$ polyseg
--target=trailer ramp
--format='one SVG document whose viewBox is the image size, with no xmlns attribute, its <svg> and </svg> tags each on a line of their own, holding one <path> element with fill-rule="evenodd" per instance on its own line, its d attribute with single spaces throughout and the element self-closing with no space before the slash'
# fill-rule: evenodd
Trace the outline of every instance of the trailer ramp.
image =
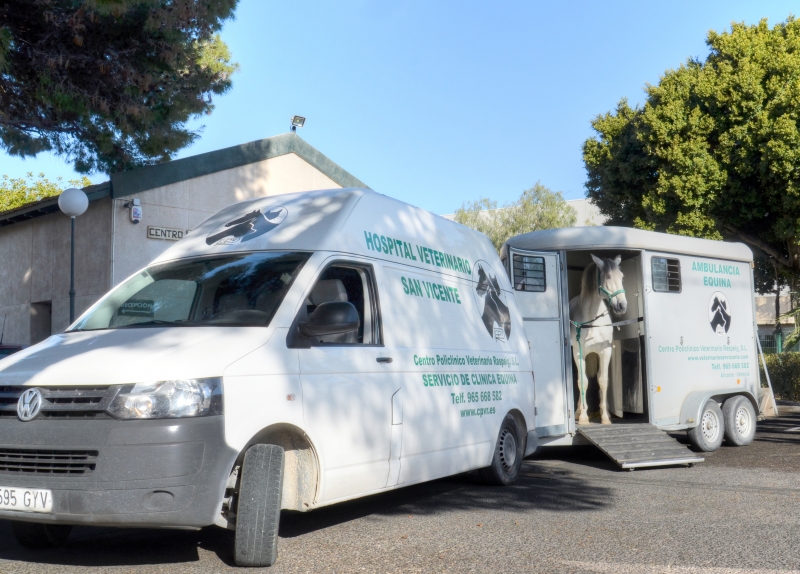
<svg viewBox="0 0 800 574">
<path fill-rule="evenodd" d="M 663 431 L 652 425 L 646 423 L 642 424 L 622 424 L 602 425 L 598 424 L 580 425 L 576 431 L 600 449 L 622 468 L 632 470 L 637 468 L 700 463 L 704 461 L 704 457 L 695 453 Z"/>
</svg>

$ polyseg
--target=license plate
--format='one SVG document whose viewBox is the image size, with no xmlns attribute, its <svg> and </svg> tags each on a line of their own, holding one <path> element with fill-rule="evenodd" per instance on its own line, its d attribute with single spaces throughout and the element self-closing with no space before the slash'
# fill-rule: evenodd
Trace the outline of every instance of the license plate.
<svg viewBox="0 0 800 574">
<path fill-rule="evenodd" d="M 12 487 L 4 487 L 0 486 L 0 510 L 9 510 L 26 512 L 45 513 L 52 513 L 53 503 L 52 491 L 41 489 L 31 489 Z"/>
</svg>

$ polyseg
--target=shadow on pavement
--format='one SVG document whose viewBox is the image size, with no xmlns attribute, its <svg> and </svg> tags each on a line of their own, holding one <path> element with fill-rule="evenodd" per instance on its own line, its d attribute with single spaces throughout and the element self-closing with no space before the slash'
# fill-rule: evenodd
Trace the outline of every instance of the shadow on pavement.
<svg viewBox="0 0 800 574">
<path fill-rule="evenodd" d="M 458 511 L 503 509 L 521 512 L 542 511 L 562 512 L 571 511 L 591 512 L 601 510 L 612 503 L 610 489 L 590 485 L 582 480 L 567 473 L 555 473 L 534 461 L 526 461 L 518 481 L 509 487 L 493 487 L 482 485 L 474 472 L 404 488 L 326 507 L 306 513 L 283 511 L 281 519 L 280 538 L 292 538 L 369 516 L 428 515 Z M 232 565 L 233 532 L 211 527 L 198 531 L 186 531 L 76 527 L 66 545 L 60 549 L 32 551 L 22 548 L 15 541 L 8 522 L 0 520 L 0 560 L 59 565 L 93 567 L 154 565 L 198 562 L 198 548 L 213 552 L 227 565 Z"/>
<path fill-rule="evenodd" d="M 506 511 L 528 512 L 533 511 L 591 511 L 600 510 L 611 503 L 611 490 L 603 487 L 591 486 L 581 479 L 563 475 L 559 476 L 537 467 L 536 461 L 526 461 L 518 479 L 514 484 L 506 487 L 493 487 L 482 485 L 475 473 L 464 474 L 330 506 L 308 513 L 284 512 L 281 523 L 280 537 L 290 538 L 371 515 L 397 515 L 408 514 L 421 516 L 463 510 L 489 510 L 501 507 Z"/>
<path fill-rule="evenodd" d="M 134 566 L 196 562 L 199 558 L 197 550 L 198 539 L 203 532 L 142 529 L 120 529 L 93 527 L 75 527 L 66 545 L 62 548 L 41 550 L 29 550 L 18 545 L 11 531 L 10 522 L 0 520 L 0 559 L 23 562 L 73 566 L 97 567 L 126 565 Z"/>
</svg>

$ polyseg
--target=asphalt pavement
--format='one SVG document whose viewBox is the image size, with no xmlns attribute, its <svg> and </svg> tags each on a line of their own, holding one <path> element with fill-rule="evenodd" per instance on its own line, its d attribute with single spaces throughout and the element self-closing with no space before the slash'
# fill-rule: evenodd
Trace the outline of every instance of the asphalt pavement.
<svg viewBox="0 0 800 574">
<path fill-rule="evenodd" d="M 283 512 L 277 564 L 267 572 L 470 572 L 498 574 L 508 572 L 671 573 L 756 574 L 800 572 L 800 409 L 786 409 L 780 418 L 760 422 L 755 442 L 746 448 L 723 447 L 696 467 L 622 471 L 592 447 L 545 449 L 526 462 L 519 482 L 506 488 L 482 486 L 472 473 L 304 513 Z M 27 551 L 16 544 L 8 524 L 0 521 L 0 572 L 61 573 L 95 572 L 180 573 L 233 571 L 231 532 L 212 527 L 198 532 L 155 530 L 76 528 L 64 549 Z"/>
</svg>

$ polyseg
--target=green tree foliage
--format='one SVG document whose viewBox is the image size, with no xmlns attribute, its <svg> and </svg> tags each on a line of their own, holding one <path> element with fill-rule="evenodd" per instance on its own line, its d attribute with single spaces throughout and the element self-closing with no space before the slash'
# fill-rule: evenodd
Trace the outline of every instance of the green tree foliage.
<svg viewBox="0 0 800 574">
<path fill-rule="evenodd" d="M 577 218 L 575 210 L 565 202 L 561 192 L 554 192 L 537 182 L 532 188 L 524 191 L 517 201 L 498 208 L 497 202 L 486 198 L 481 198 L 475 201 L 467 202 L 455 213 L 454 218 L 457 222 L 477 230 L 488 236 L 498 251 L 509 238 L 520 234 L 538 230 L 573 226 Z"/>
<path fill-rule="evenodd" d="M 597 116 L 591 124 L 597 135 L 584 143 L 583 156 L 587 171 L 587 194 L 609 219 L 608 223 L 699 237 L 742 241 L 755 248 L 758 292 L 771 292 L 776 286 L 787 284 L 796 292 L 800 273 L 800 66 L 800 22 L 792 18 L 771 28 L 764 19 L 758 25 L 733 24 L 729 32 L 707 34 L 708 56 L 704 61 L 693 59 L 663 75 L 657 85 L 647 85 L 645 106 L 632 109 L 624 98 L 613 111 Z"/>
<path fill-rule="evenodd" d="M 0 145 L 7 153 L 24 157 L 50 150 L 70 161 L 78 172 L 115 172 L 168 160 L 180 149 L 195 141 L 198 132 L 187 129 L 186 121 L 213 110 L 212 97 L 231 88 L 231 74 L 238 68 L 217 33 L 225 20 L 232 17 L 237 0 L 5 0 L 0 3 Z"/>
<path fill-rule="evenodd" d="M 800 352 L 787 352 L 780 354 L 767 354 L 765 358 L 772 385 L 776 398 L 780 400 L 800 401 Z M 767 387 L 767 382 L 763 364 L 759 361 L 761 377 L 762 387 Z"/>
<path fill-rule="evenodd" d="M 62 178 L 57 178 L 54 182 L 47 179 L 44 173 L 39 173 L 36 179 L 33 173 L 28 173 L 26 178 L 11 178 L 7 175 L 3 175 L 0 181 L 0 214 L 49 197 L 57 196 L 67 187 L 62 184 Z M 69 186 L 81 188 L 91 185 L 91 181 L 87 177 L 68 181 Z"/>
</svg>

